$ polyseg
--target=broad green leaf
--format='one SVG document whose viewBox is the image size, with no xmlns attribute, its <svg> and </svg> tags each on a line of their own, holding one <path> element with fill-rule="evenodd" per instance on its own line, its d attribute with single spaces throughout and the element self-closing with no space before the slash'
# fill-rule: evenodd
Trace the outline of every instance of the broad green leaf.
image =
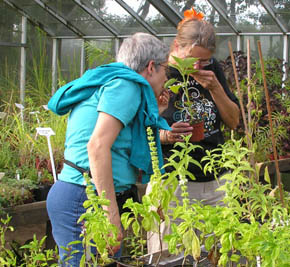
<svg viewBox="0 0 290 267">
<path fill-rule="evenodd" d="M 172 85 L 172 87 L 171 85 L 169 89 L 174 93 L 177 94 L 179 90 L 181 87 L 181 85 Z"/>
<path fill-rule="evenodd" d="M 210 235 L 212 236 L 207 237 L 205 241 L 205 247 L 207 251 L 211 251 L 210 250 L 214 244 L 214 235 Z"/>
<path fill-rule="evenodd" d="M 176 83 L 178 80 L 174 78 L 172 78 L 168 80 L 164 85 L 165 88 L 169 88 L 172 84 Z"/>
<path fill-rule="evenodd" d="M 264 172 L 264 180 L 269 184 L 271 184 L 271 182 L 268 170 L 268 166 L 266 166 Z"/>
<path fill-rule="evenodd" d="M 138 222 L 136 221 L 134 221 L 132 225 L 133 233 L 134 231 L 135 236 L 139 236 L 140 226 Z"/>
<path fill-rule="evenodd" d="M 231 260 L 231 261 L 235 262 L 239 262 L 240 258 L 240 255 L 234 254 L 232 254 L 230 258 Z"/>
</svg>

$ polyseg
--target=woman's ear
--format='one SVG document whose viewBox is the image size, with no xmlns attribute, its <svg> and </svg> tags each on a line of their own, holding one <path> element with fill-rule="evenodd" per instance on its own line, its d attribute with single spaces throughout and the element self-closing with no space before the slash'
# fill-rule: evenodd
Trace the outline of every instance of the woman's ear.
<svg viewBox="0 0 290 267">
<path fill-rule="evenodd" d="M 147 66 L 147 71 L 149 76 L 152 76 L 155 66 L 155 62 L 152 60 L 150 60 Z"/>
</svg>

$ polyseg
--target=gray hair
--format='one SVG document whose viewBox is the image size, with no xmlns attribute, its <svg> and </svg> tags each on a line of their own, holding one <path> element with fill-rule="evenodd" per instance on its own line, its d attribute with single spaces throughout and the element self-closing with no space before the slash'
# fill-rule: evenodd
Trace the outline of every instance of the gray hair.
<svg viewBox="0 0 290 267">
<path fill-rule="evenodd" d="M 156 65 L 168 60 L 169 51 L 169 47 L 153 35 L 148 34 L 139 32 L 124 40 L 119 50 L 117 57 L 117 62 L 121 62 L 132 69 L 138 73 L 142 72 L 148 64 L 150 60 L 154 61 Z"/>
</svg>

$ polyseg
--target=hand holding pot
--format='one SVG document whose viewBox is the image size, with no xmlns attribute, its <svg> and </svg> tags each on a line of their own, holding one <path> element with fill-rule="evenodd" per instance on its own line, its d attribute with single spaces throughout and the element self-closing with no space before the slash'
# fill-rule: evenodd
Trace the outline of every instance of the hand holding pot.
<svg viewBox="0 0 290 267">
<path fill-rule="evenodd" d="M 183 137 L 182 139 L 183 134 L 184 136 L 188 135 L 192 133 L 192 126 L 189 125 L 191 124 L 184 122 L 176 122 L 171 125 L 172 131 L 165 131 L 165 136 L 163 139 L 161 133 L 161 141 L 165 142 L 163 143 L 168 143 L 172 144 L 176 142 L 184 142 Z"/>
</svg>

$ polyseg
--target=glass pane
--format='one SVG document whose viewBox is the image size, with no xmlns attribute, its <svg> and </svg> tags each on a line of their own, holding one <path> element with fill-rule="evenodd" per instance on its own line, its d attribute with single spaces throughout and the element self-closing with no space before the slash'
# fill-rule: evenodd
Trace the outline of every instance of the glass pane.
<svg viewBox="0 0 290 267">
<path fill-rule="evenodd" d="M 223 17 L 219 15 L 219 14 L 212 6 L 207 0 L 202 0 L 198 1 L 193 5 L 192 6 L 193 1 L 185 0 L 178 1 L 178 2 L 174 0 L 169 0 L 171 6 L 175 8 L 177 12 L 178 12 L 183 16 L 184 11 L 191 8 L 193 6 L 196 11 L 198 12 L 202 12 L 204 15 L 204 19 L 209 22 L 215 27 L 215 31 L 218 33 L 230 33 L 234 32 L 233 30 Z"/>
<path fill-rule="evenodd" d="M 0 15 L 1 13 L 0 20 L 0 42 L 7 42 L 20 43 L 21 41 L 21 15 L 18 14 L 15 10 L 11 8 L 3 2 L 0 2 Z"/>
<path fill-rule="evenodd" d="M 231 1 L 227 0 L 227 9 L 232 19 L 236 24 L 239 29 L 243 32 L 278 32 L 280 31 L 277 25 L 258 0 L 255 0 L 249 3 L 244 2 L 238 4 L 236 0 L 232 6 Z"/>
<path fill-rule="evenodd" d="M 33 19 L 45 26 L 51 29 L 54 29 L 52 30 L 56 35 L 65 36 L 73 36 L 75 35 L 72 31 L 65 27 L 60 26 L 58 25 L 63 25 L 58 20 L 51 15 L 45 10 L 36 3 L 34 1 L 28 0 L 23 0 L 25 1 L 19 0 L 11 0 Z"/>
<path fill-rule="evenodd" d="M 75 79 L 80 76 L 80 64 L 81 58 L 82 40 L 78 39 L 71 40 L 69 39 L 63 39 L 61 45 L 61 56 L 60 54 L 61 70 L 62 80 L 65 80 L 67 82 Z M 90 40 L 86 41 L 85 45 L 86 57 L 86 64 L 85 69 L 90 69 L 100 65 L 108 63 L 114 61 L 115 56 L 114 54 L 115 48 L 113 40 L 104 39 L 102 40 Z"/>
<path fill-rule="evenodd" d="M 229 55 L 229 49 L 228 42 L 231 42 L 231 44 L 233 51 L 236 51 L 237 49 L 237 40 L 236 36 L 224 36 L 218 35 L 216 41 L 216 50 L 213 56 L 219 60 L 225 60 Z"/>
<path fill-rule="evenodd" d="M 149 32 L 141 25 L 124 9 L 117 3 L 113 0 L 107 0 L 105 1 L 94 1 L 91 3 L 93 6 L 95 12 L 102 18 L 107 22 L 112 24 L 118 31 L 121 35 L 130 35 L 136 32 Z M 88 0 L 87 0 L 82 1 L 88 5 Z"/>
<path fill-rule="evenodd" d="M 63 39 L 61 43 L 60 66 L 61 64 L 61 80 L 67 82 L 71 81 L 79 77 L 80 75 L 80 61 L 81 51 L 82 41 L 78 39 Z"/>
<path fill-rule="evenodd" d="M 20 58 L 20 47 L 14 47 L 0 46 L 0 101 L 2 106 L 4 102 L 11 103 L 19 101 L 19 80 Z"/>
<path fill-rule="evenodd" d="M 244 1 L 220 0 L 216 0 L 218 6 L 228 15 L 234 26 L 238 30 L 242 32 L 281 32 L 277 25 L 261 4 L 259 0 Z M 220 33 L 233 32 L 233 29 L 229 25 L 225 19 L 223 19 L 207 0 L 201 0 L 199 1 L 195 1 L 194 7 L 197 11 L 201 11 L 205 14 L 205 19 L 211 22 L 216 28 L 216 32 Z M 171 6 L 175 8 L 182 16 L 184 11 L 192 6 L 193 1 L 185 0 L 177 1 L 173 0 L 169 0 Z M 286 21 L 290 21 L 289 18 L 289 7 L 284 9 L 287 1 L 276 1 L 280 3 L 284 2 L 284 4 L 277 4 L 281 10 L 283 6 L 283 12 L 287 11 L 286 12 Z"/>
<path fill-rule="evenodd" d="M 96 21 L 96 20 L 71 0 L 62 0 L 52 1 L 46 0 L 48 6 L 53 10 L 62 17 L 69 22 L 82 33 L 85 35 L 100 36 L 113 36 L 113 34 Z"/>
<path fill-rule="evenodd" d="M 275 2 L 274 0 L 274 5 L 276 9 L 277 10 L 275 10 L 278 17 L 278 19 L 280 19 L 287 28 L 288 31 L 290 31 L 290 1 L 284 0 L 276 0 Z"/>
<path fill-rule="evenodd" d="M 139 2 L 140 1 L 132 0 L 122 0 L 130 7 L 146 22 L 158 33 L 161 34 L 168 34 L 166 33 L 175 34 L 176 32 L 176 28 L 161 14 L 159 12 L 154 6 L 150 4 L 148 0 Z"/>
<path fill-rule="evenodd" d="M 257 44 L 257 41 L 260 40 L 263 57 L 264 58 L 270 57 L 273 58 L 283 59 L 283 37 L 281 36 L 259 36 L 255 35 L 257 36 L 243 36 L 242 41 L 242 45 L 241 50 L 246 51 L 247 51 L 247 42 L 248 38 L 250 40 L 251 56 L 252 57 L 258 60 L 259 56 Z"/>
<path fill-rule="evenodd" d="M 101 65 L 110 63 L 115 61 L 115 44 L 114 40 L 110 39 L 110 40 L 103 39 L 101 40 L 93 40 L 87 41 L 85 44 L 86 58 L 86 63 L 87 69 L 89 68 L 90 69 Z"/>
</svg>

